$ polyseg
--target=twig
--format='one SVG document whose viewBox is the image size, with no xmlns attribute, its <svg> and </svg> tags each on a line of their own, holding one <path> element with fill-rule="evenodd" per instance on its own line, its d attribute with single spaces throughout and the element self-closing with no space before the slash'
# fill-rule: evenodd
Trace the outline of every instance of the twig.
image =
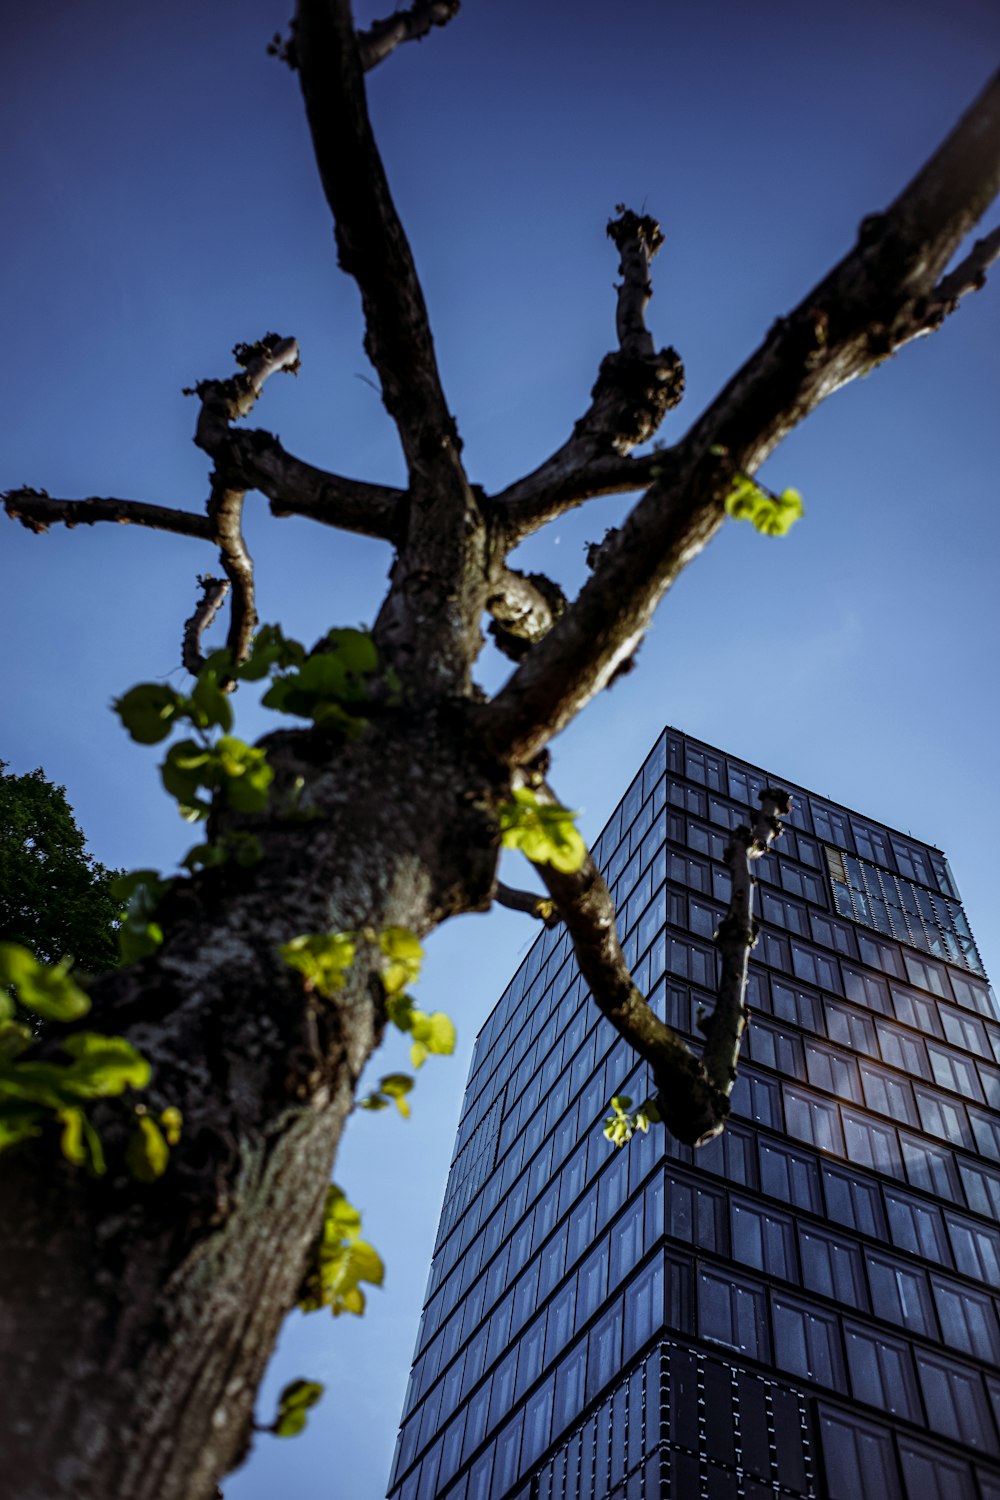
<svg viewBox="0 0 1000 1500">
<path fill-rule="evenodd" d="M 205 516 L 140 501 L 95 497 L 75 501 L 51 498 L 45 492 L 25 487 L 6 492 L 3 497 L 6 513 L 11 519 L 20 521 L 27 529 L 37 534 L 44 534 L 52 524 L 64 523 L 68 528 L 104 521 L 138 525 L 204 540 L 212 540 L 211 524 Z"/>
<path fill-rule="evenodd" d="M 202 590 L 202 596 L 193 613 L 185 623 L 182 640 L 182 664 L 191 675 L 196 676 L 204 665 L 205 659 L 201 649 L 202 636 L 215 619 L 230 589 L 229 582 L 208 574 L 198 576 L 198 583 Z"/>
<path fill-rule="evenodd" d="M 527 914 L 539 920 L 548 928 L 552 928 L 559 924 L 560 916 L 552 901 L 542 896 L 510 887 L 499 881 L 496 884 L 496 901 L 503 907 Z"/>
<path fill-rule="evenodd" d="M 609 222 L 607 232 L 619 251 L 621 283 L 617 294 L 616 321 L 619 349 L 605 356 L 591 394 L 591 405 L 575 426 L 572 436 L 543 465 L 494 497 L 511 538 L 521 539 L 585 497 L 587 468 L 618 459 L 617 475 L 621 475 L 621 462 L 635 446 L 653 437 L 668 410 L 680 402 L 685 382 L 681 358 L 672 347 L 657 351 L 645 323 L 645 311 L 652 293 L 649 277 L 650 263 L 664 241 L 659 225 L 650 216 L 640 216 L 619 206 L 617 218 Z"/>
</svg>

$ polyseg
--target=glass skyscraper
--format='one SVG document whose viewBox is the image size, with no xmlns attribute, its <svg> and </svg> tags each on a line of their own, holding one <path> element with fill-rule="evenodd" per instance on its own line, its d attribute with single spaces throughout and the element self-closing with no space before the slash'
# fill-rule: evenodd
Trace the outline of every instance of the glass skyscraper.
<svg viewBox="0 0 1000 1500">
<path fill-rule="evenodd" d="M 725 1134 L 694 1153 L 656 1128 L 615 1151 L 601 1133 L 611 1095 L 648 1096 L 647 1072 L 589 999 L 562 927 L 540 934 L 476 1040 L 389 1489 L 392 1500 L 750 1500 L 783 1496 L 846 1500 L 1000 1500 L 1000 1326 L 1000 1019 L 946 862 L 939 851 L 778 779 L 795 800 L 777 848 L 757 864 L 759 937 L 750 968 L 751 1025 Z M 729 896 L 722 856 L 729 828 L 747 820 L 758 790 L 773 777 L 671 729 L 663 734 L 602 833 L 594 852 L 615 897 L 626 956 L 657 1013 L 694 1041 L 699 1011 L 711 1009 L 717 962 L 712 937 Z"/>
</svg>

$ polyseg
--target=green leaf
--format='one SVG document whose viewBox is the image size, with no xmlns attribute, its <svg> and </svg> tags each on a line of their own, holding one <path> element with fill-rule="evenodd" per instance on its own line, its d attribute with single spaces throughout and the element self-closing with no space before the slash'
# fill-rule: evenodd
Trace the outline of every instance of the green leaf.
<svg viewBox="0 0 1000 1500">
<path fill-rule="evenodd" d="M 415 1081 L 411 1076 L 400 1073 L 386 1075 L 380 1080 L 378 1088 L 380 1094 L 395 1102 L 398 1112 L 405 1118 L 409 1118 L 411 1113 L 410 1107 L 405 1096 L 411 1092 L 415 1085 Z"/>
<path fill-rule="evenodd" d="M 74 1060 L 74 1066 L 67 1070 L 67 1086 L 71 1084 L 74 1093 L 86 1098 L 109 1097 L 122 1093 L 127 1088 L 143 1089 L 148 1085 L 152 1072 L 149 1061 L 125 1038 L 90 1032 L 76 1032 L 62 1041 L 62 1047 Z"/>
<path fill-rule="evenodd" d="M 410 1013 L 410 1023 L 408 1029 L 413 1039 L 410 1051 L 411 1061 L 415 1068 L 421 1067 L 428 1055 L 450 1055 L 454 1050 L 456 1035 L 454 1024 L 446 1014 L 439 1012 L 428 1015 L 413 1008 Z"/>
<path fill-rule="evenodd" d="M 359 1212 L 350 1204 L 342 1190 L 332 1183 L 327 1190 L 323 1229 L 324 1236 L 332 1241 L 338 1241 L 343 1238 L 354 1239 L 360 1234 L 362 1220 Z"/>
<path fill-rule="evenodd" d="M 250 746 L 241 740 L 224 734 L 215 745 L 214 758 L 227 800 L 235 810 L 246 813 L 260 812 L 266 807 L 274 772 L 268 763 L 265 750 Z"/>
<path fill-rule="evenodd" d="M 51 967 L 40 963 L 28 949 L 13 943 L 0 943 L 0 985 L 10 985 L 15 989 L 18 999 L 23 1006 L 46 1020 L 73 1021 L 88 1013 L 91 1005 L 89 998 L 69 976 L 67 961 Z"/>
<path fill-rule="evenodd" d="M 765 489 L 748 476 L 740 474 L 735 478 L 725 501 L 726 512 L 737 519 L 748 519 L 761 534 L 772 536 L 784 536 L 804 512 L 801 496 L 795 489 L 788 489 L 777 495 Z"/>
<path fill-rule="evenodd" d="M 34 1039 L 31 1029 L 21 1022 L 7 1017 L 0 1021 L 0 1061 L 12 1061 L 19 1056 L 30 1047 Z"/>
<path fill-rule="evenodd" d="M 211 751 L 191 739 L 179 742 L 171 747 L 161 767 L 161 779 L 166 792 L 177 801 L 188 821 L 194 821 L 196 813 L 206 817 L 211 805 L 198 796 L 210 773 Z"/>
<path fill-rule="evenodd" d="M 0 1097 L 0 1152 L 8 1147 L 41 1134 L 44 1118 L 42 1113 L 29 1107 L 8 1105 Z M 2 1077 L 0 1077 L 0 1095 L 2 1095 Z"/>
<path fill-rule="evenodd" d="M 159 743 L 168 736 L 175 721 L 186 710 L 187 700 L 168 685 L 154 683 L 143 683 L 134 687 L 112 703 L 113 710 L 119 715 L 126 730 L 134 741 L 149 745 Z"/>
<path fill-rule="evenodd" d="M 581 868 L 586 856 L 586 847 L 573 821 L 576 815 L 562 806 L 540 802 L 537 795 L 531 788 L 514 788 L 512 801 L 501 803 L 499 810 L 502 843 L 504 847 L 517 848 L 535 863 L 545 863 L 564 873 L 574 873 Z"/>
<path fill-rule="evenodd" d="M 260 627 L 254 637 L 248 659 L 237 670 L 237 675 L 243 680 L 256 681 L 266 677 L 275 667 L 284 668 L 300 665 L 306 656 L 305 647 L 297 641 L 285 637 L 279 626 L 264 625 Z"/>
<path fill-rule="evenodd" d="M 80 1107 L 69 1107 L 59 1112 L 59 1118 L 63 1126 L 60 1143 L 63 1156 L 74 1165 L 87 1167 L 95 1176 L 105 1175 L 106 1166 L 100 1138 Z"/>
<path fill-rule="evenodd" d="M 424 950 L 415 935 L 406 928 L 391 926 L 380 931 L 378 938 L 379 948 L 388 961 L 382 972 L 382 983 L 387 995 L 394 996 L 418 978 L 424 954 Z"/>
<path fill-rule="evenodd" d="M 297 1305 L 304 1311 L 314 1311 L 324 1306 L 330 1307 L 334 1317 L 346 1312 L 361 1315 L 365 1307 L 365 1297 L 359 1286 L 362 1281 L 381 1286 L 384 1278 L 384 1267 L 380 1257 L 370 1244 L 360 1238 L 361 1218 L 339 1188 L 333 1185 L 328 1188 L 322 1229 L 311 1253 L 310 1262 Z"/>
<path fill-rule="evenodd" d="M 179 1143 L 183 1122 L 182 1112 L 176 1106 L 168 1106 L 161 1113 L 159 1117 L 168 1146 L 174 1147 Z"/>
<path fill-rule="evenodd" d="M 329 998 L 344 985 L 346 972 L 353 964 L 356 950 L 354 933 L 332 933 L 325 935 L 301 935 L 282 945 L 279 951 L 286 964 L 302 973 L 306 990 L 315 990 Z"/>
<path fill-rule="evenodd" d="M 309 1409 L 318 1403 L 324 1394 L 324 1387 L 321 1383 L 300 1378 L 287 1384 L 278 1398 L 279 1411 L 301 1408 Z"/>
<path fill-rule="evenodd" d="M 169 1162 L 169 1147 L 156 1122 L 147 1114 L 137 1116 L 136 1128 L 130 1137 L 126 1147 L 125 1156 L 126 1164 L 132 1176 L 142 1182 L 150 1183 L 162 1176 Z"/>
<path fill-rule="evenodd" d="M 278 1415 L 271 1429 L 274 1436 L 281 1438 L 286 1438 L 296 1436 L 306 1427 L 308 1419 L 307 1411 L 303 1409 L 293 1409 Z"/>
<path fill-rule="evenodd" d="M 219 686 L 217 673 L 207 666 L 202 668 L 195 687 L 190 695 L 190 703 L 193 711 L 190 716 L 198 728 L 220 727 L 227 734 L 233 726 L 233 712 L 230 698 Z"/>
<path fill-rule="evenodd" d="M 324 1393 L 324 1386 L 318 1382 L 301 1379 L 292 1382 L 283 1389 L 278 1400 L 278 1414 L 270 1430 L 276 1437 L 293 1437 L 305 1427 L 309 1410 L 318 1403 Z"/>
</svg>

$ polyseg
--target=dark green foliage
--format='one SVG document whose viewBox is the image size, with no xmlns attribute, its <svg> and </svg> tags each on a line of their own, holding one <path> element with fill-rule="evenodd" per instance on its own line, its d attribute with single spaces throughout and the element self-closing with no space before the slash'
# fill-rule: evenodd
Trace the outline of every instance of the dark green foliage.
<svg viewBox="0 0 1000 1500">
<path fill-rule="evenodd" d="M 117 872 L 110 871 L 86 853 L 84 836 L 77 824 L 63 788 L 49 783 L 41 769 L 20 776 L 9 773 L 4 762 L 0 762 L 0 939 L 25 945 L 47 964 L 71 956 L 77 969 L 96 973 L 118 963 L 117 921 L 121 905 L 110 889 Z"/>
</svg>

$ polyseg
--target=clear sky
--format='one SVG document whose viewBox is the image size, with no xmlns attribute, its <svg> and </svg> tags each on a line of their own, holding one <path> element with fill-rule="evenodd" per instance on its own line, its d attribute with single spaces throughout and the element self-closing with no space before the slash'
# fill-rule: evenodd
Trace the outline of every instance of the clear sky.
<svg viewBox="0 0 1000 1500">
<path fill-rule="evenodd" d="M 687 363 L 688 395 L 661 434 L 676 437 L 768 330 L 852 243 L 860 218 L 885 206 L 970 101 L 1000 57 L 1000 11 L 993 0 L 761 0 L 467 1 L 450 28 L 400 52 L 368 79 L 372 114 L 429 302 L 443 375 L 473 480 L 495 489 L 544 459 L 584 409 L 600 358 L 613 344 L 615 257 L 603 228 L 618 201 L 658 215 L 666 232 L 649 319 L 658 343 L 674 343 Z M 253 418 L 310 461 L 359 478 L 399 482 L 401 459 L 362 350 L 357 290 L 337 269 L 294 76 L 264 52 L 290 0 L 177 0 L 163 6 L 47 0 L 5 16 L 7 63 L 0 105 L 4 356 L 0 363 L 0 487 L 31 483 L 64 497 L 110 494 L 198 508 L 207 494 L 205 461 L 190 442 L 196 410 L 180 387 L 231 372 L 230 346 L 273 329 L 301 340 L 300 377 L 273 380 Z M 602 697 L 555 745 L 554 785 L 593 836 L 666 721 L 947 850 L 990 974 L 1000 976 L 1000 801 L 996 787 L 1000 275 L 939 332 L 830 400 L 769 462 L 765 479 L 802 490 L 808 515 L 783 542 L 731 522 L 665 601 L 635 672 Z M 106 705 L 133 682 L 176 674 L 181 625 L 214 558 L 200 542 L 110 525 L 37 537 L 3 523 L 0 565 L 4 723 L 0 757 L 64 783 L 96 855 L 110 865 L 169 867 L 191 840 L 157 785 L 156 752 L 131 747 Z M 431 940 L 421 992 L 429 1008 L 450 1010 L 460 1027 L 459 1055 L 423 1070 L 410 1124 L 384 1114 L 352 1121 L 337 1172 L 389 1267 L 365 1320 L 292 1319 L 269 1378 L 261 1418 L 283 1382 L 301 1373 L 329 1384 L 307 1434 L 284 1444 L 267 1437 L 225 1491 L 230 1500 L 351 1500 L 383 1494 L 472 1039 L 533 935 L 528 919 L 502 913 L 460 920 Z M 387 549 L 297 520 L 273 521 L 259 497 L 247 506 L 262 617 L 309 641 L 331 625 L 372 621 L 384 586 Z M 623 501 L 600 501 L 549 529 L 524 555 L 575 590 L 584 576 L 584 544 L 617 520 Z M 484 655 L 481 680 L 494 687 L 506 668 Z M 240 729 L 260 733 L 262 716 L 240 703 Z"/>
</svg>

